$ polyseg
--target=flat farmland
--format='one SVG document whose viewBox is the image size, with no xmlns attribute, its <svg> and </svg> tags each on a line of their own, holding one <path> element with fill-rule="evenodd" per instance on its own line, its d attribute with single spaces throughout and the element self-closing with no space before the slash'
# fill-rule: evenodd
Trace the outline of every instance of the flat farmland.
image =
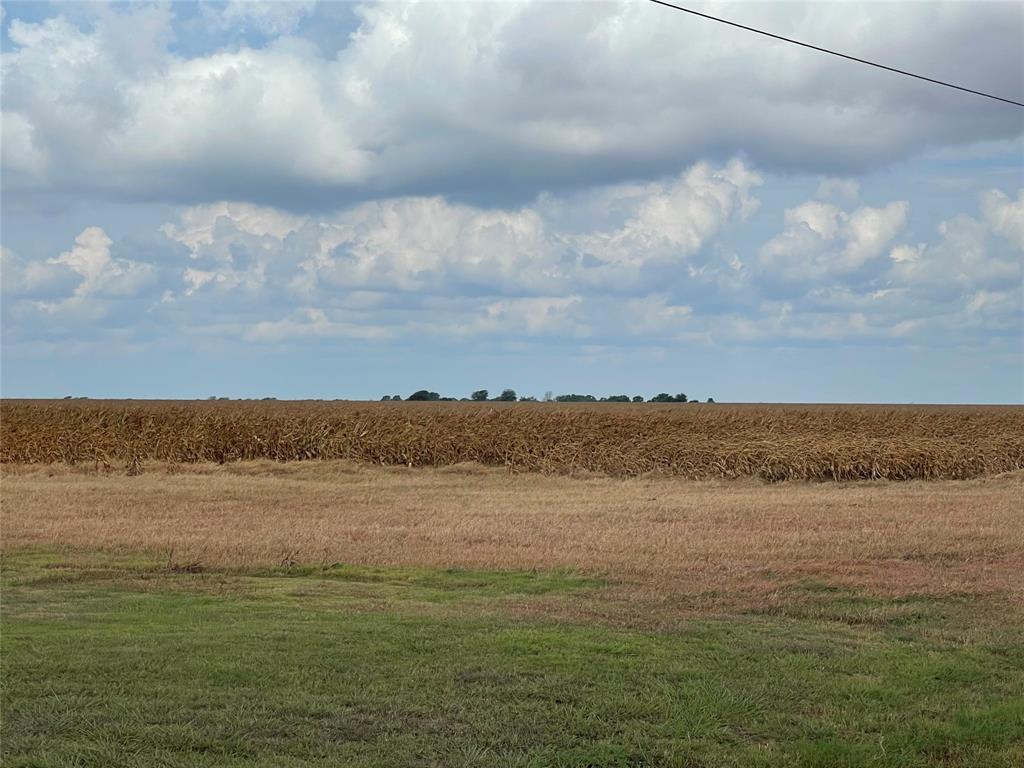
<svg viewBox="0 0 1024 768">
<path fill-rule="evenodd" d="M 104 467 L 126 462 L 136 467 L 148 460 L 185 463 L 270 459 L 278 461 L 340 459 L 379 465 L 446 466 L 469 462 L 513 470 L 553 473 L 594 472 L 622 477 L 658 473 L 696 479 L 754 477 L 770 480 L 964 479 L 1024 468 L 1024 407 L 731 405 L 718 404 L 402 403 L 310 402 L 4 401 L 0 415 L 2 463 L 93 463 Z"/>
<path fill-rule="evenodd" d="M 990 407 L 385 403 L 4 401 L 2 415 L 3 765 L 702 766 L 1019 766 L 1024 760 L 1024 479 L 1020 455 L 1024 408 Z"/>
</svg>

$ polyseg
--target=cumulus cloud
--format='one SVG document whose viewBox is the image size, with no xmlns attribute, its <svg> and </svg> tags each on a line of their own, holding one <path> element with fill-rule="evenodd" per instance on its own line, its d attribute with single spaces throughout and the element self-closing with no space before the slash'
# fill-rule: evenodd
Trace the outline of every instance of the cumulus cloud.
<svg viewBox="0 0 1024 768">
<path fill-rule="evenodd" d="M 203 238 L 193 238 L 196 227 L 176 224 L 164 228 L 169 235 L 196 243 L 192 260 L 210 269 L 186 268 L 184 294 L 217 296 L 219 306 L 255 291 L 277 290 L 278 301 L 306 307 L 247 332 L 245 338 L 268 340 L 322 336 L 352 337 L 357 323 L 401 337 L 411 333 L 460 338 L 484 335 L 575 338 L 653 338 L 718 343 L 761 343 L 778 338 L 813 344 L 842 340 L 924 340 L 930 333 L 1011 332 L 1009 311 L 1019 311 L 1020 260 L 1012 243 L 1013 199 L 994 189 L 981 197 L 979 217 L 959 213 L 942 222 L 928 242 L 902 242 L 910 211 L 906 200 L 845 208 L 814 199 L 785 210 L 782 233 L 767 240 L 750 259 L 716 247 L 718 234 L 741 226 L 758 201 L 751 193 L 763 180 L 740 162 L 719 167 L 700 163 L 676 178 L 652 184 L 608 187 L 585 197 L 611 225 L 590 231 L 564 226 L 569 202 L 545 195 L 528 208 L 501 210 L 454 204 L 442 198 L 400 198 L 359 205 L 331 216 L 275 219 L 275 212 L 226 204 L 182 213 L 182 221 L 202 223 Z"/>
<path fill-rule="evenodd" d="M 285 318 L 274 321 L 260 321 L 244 332 L 244 338 L 249 341 L 262 342 L 278 342 L 317 338 L 345 338 L 371 340 L 379 340 L 393 337 L 394 333 L 391 329 L 355 322 L 349 322 L 329 317 L 326 311 L 316 308 L 302 308 Z"/>
<path fill-rule="evenodd" d="M 609 186 L 570 198 L 544 194 L 525 207 L 489 208 L 458 203 L 439 196 L 389 198 L 345 207 L 333 213 L 296 215 L 274 208 L 224 201 L 190 207 L 160 228 L 167 250 L 152 261 L 114 242 L 102 227 L 85 227 L 64 251 L 30 257 L 3 248 L 4 337 L 45 340 L 86 332 L 119 334 L 119 343 L 162 335 L 224 337 L 252 344 L 321 343 L 325 340 L 461 339 L 562 340 L 607 349 L 619 343 L 657 346 L 682 341 L 709 345 L 787 343 L 930 343 L 1020 336 L 1022 262 L 1018 226 L 1022 192 L 993 189 L 981 194 L 975 212 L 953 212 L 928 234 L 910 228 L 908 201 L 835 202 L 812 198 L 783 211 L 777 233 L 735 250 L 722 242 L 745 229 L 767 182 L 742 161 L 699 163 L 678 175 L 652 183 Z"/>
<path fill-rule="evenodd" d="M 4 112 L 0 118 L 0 152 L 2 156 L 2 166 L 7 172 L 24 175 L 28 177 L 42 178 L 47 168 L 47 156 L 36 144 L 34 138 L 35 128 L 22 114 Z"/>
<path fill-rule="evenodd" d="M 607 261 L 630 263 L 650 260 L 654 254 L 665 254 L 676 258 L 692 255 L 727 222 L 735 218 L 744 220 L 758 208 L 758 201 L 751 194 L 752 189 L 762 183 L 762 178 L 739 161 L 733 160 L 724 168 L 715 170 L 705 163 L 699 163 L 670 184 L 652 184 L 640 191 L 636 212 L 619 230 L 579 238 L 579 247 L 587 253 Z"/>
<path fill-rule="evenodd" d="M 891 282 L 908 285 L 917 295 L 941 301 L 979 290 L 990 290 L 1000 293 L 1021 294 L 1022 267 L 1019 247 L 1004 239 L 1003 220 L 998 218 L 994 224 L 986 220 L 987 216 L 976 218 L 963 213 L 941 222 L 937 230 L 939 237 L 935 242 L 899 246 L 890 252 L 891 266 L 887 273 Z M 990 193 L 983 197 L 982 208 L 986 213 L 994 196 Z"/>
<path fill-rule="evenodd" d="M 279 35 L 294 32 L 302 20 L 314 10 L 316 4 L 315 0 L 229 0 L 225 3 L 206 1 L 201 6 L 204 19 L 209 23 L 228 29 L 238 28 L 257 31 L 265 35 Z"/>
<path fill-rule="evenodd" d="M 190 58 L 171 51 L 174 6 L 133 6 L 87 19 L 58 16 L 38 22 L 9 21 L 10 50 L 4 53 L 4 173 L 8 189 L 195 202 L 228 199 L 292 208 L 333 208 L 342 200 L 441 195 L 477 204 L 531 201 L 539 191 L 652 178 L 705 157 L 744 153 L 761 167 L 846 175 L 933 148 L 1021 136 L 1018 111 L 763 39 L 642 3 L 365 4 L 357 7 L 358 29 L 336 55 L 290 33 L 309 10 L 304 3 L 231 3 L 214 9 L 220 22 L 257 28 L 272 38 L 259 49 L 238 43 Z M 943 77 L 985 87 L 1020 99 L 1024 78 L 1016 57 L 1024 19 L 1011 4 L 771 4 L 738 5 L 731 14 L 738 20 Z M 986 56 L 973 56 L 978 38 L 986 40 Z M 831 185 L 849 200 L 850 189 Z"/>
<path fill-rule="evenodd" d="M 1000 190 L 991 190 L 983 196 L 982 208 L 985 218 L 994 231 L 1007 238 L 1019 251 L 1024 252 L 1024 190 L 1019 191 L 1015 201 Z"/>
<path fill-rule="evenodd" d="M 64 265 L 46 261 L 25 260 L 8 248 L 0 248 L 0 265 L 2 265 L 2 277 L 0 281 L 4 296 L 28 298 L 38 300 L 52 299 L 58 296 L 70 294 L 80 282 L 80 277 Z"/>
<path fill-rule="evenodd" d="M 534 297 L 507 299 L 482 304 L 454 318 L 425 324 L 423 331 L 442 338 L 469 338 L 482 335 L 521 336 L 555 336 L 584 338 L 590 335 L 591 330 L 577 311 L 582 308 L 582 299 L 578 296 L 559 297 Z"/>
<path fill-rule="evenodd" d="M 166 224 L 160 229 L 166 236 L 185 245 L 195 254 L 201 246 L 210 246 L 217 238 L 216 228 L 219 221 L 230 222 L 230 226 L 239 232 L 260 236 L 270 236 L 280 240 L 301 227 L 306 219 L 271 208 L 257 206 L 245 203 L 223 201 L 215 204 L 191 207 L 181 214 L 179 222 Z"/>
<path fill-rule="evenodd" d="M 74 248 L 48 261 L 54 265 L 65 265 L 82 278 L 75 290 L 75 297 L 85 297 L 93 295 L 114 296 L 134 296 L 152 282 L 153 270 L 151 265 L 123 259 L 118 260 L 111 257 L 110 248 L 112 241 L 102 228 L 89 226 L 76 237 Z"/>
<path fill-rule="evenodd" d="M 531 207 L 507 210 L 454 204 L 441 197 L 409 197 L 367 202 L 330 217 L 298 217 L 245 204 L 222 203 L 185 210 L 179 223 L 165 225 L 163 233 L 188 247 L 197 263 L 185 273 L 189 292 L 261 284 L 274 269 L 288 263 L 296 268 L 287 285 L 296 294 L 310 296 L 319 291 L 353 288 L 432 292 L 458 290 L 504 294 L 536 294 L 636 281 L 651 264 L 682 265 L 727 227 L 743 221 L 759 204 L 751 192 L 763 180 L 740 161 L 733 161 L 718 169 L 701 162 L 674 179 L 641 186 L 610 189 L 601 198 L 611 201 L 622 221 L 612 229 L 581 232 L 562 230 L 552 224 L 550 212 L 562 203 L 547 196 Z"/>
<path fill-rule="evenodd" d="M 19 258 L 7 249 L 3 249 L 3 289 L 8 298 L 5 304 L 5 335 L 45 334 L 58 331 L 63 334 L 82 335 L 93 331 L 89 324 L 102 323 L 112 315 L 136 311 L 138 301 L 147 297 L 156 287 L 158 270 L 151 264 L 111 257 L 112 241 L 100 227 L 88 227 L 77 236 L 71 249 L 46 260 L 30 260 Z M 121 317 L 128 322 L 128 314 Z"/>
<path fill-rule="evenodd" d="M 893 201 L 881 208 L 862 206 L 848 212 L 830 203 L 809 201 L 785 211 L 785 231 L 763 244 L 758 253 L 758 265 L 769 279 L 806 283 L 856 271 L 883 255 L 887 246 L 905 228 L 909 211 L 909 202 Z"/>
<path fill-rule="evenodd" d="M 644 297 L 628 300 L 624 305 L 624 315 L 628 326 L 633 333 L 668 335 L 682 333 L 689 327 L 693 312 L 692 306 L 675 304 L 664 294 L 653 293 Z"/>
</svg>

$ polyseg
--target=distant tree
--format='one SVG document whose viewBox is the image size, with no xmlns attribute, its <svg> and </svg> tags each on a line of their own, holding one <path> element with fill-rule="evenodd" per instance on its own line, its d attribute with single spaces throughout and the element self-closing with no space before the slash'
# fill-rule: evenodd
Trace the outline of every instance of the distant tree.
<svg viewBox="0 0 1024 768">
<path fill-rule="evenodd" d="M 402 397 L 396 394 L 391 396 L 391 400 L 394 401 L 401 401 Z"/>
<path fill-rule="evenodd" d="M 667 393 L 659 393 L 651 398 L 649 402 L 656 403 L 666 403 L 675 402 L 673 396 Z"/>
<path fill-rule="evenodd" d="M 556 402 L 597 402 L 597 398 L 592 395 L 566 394 L 555 396 Z"/>
<path fill-rule="evenodd" d="M 389 401 L 391 400 L 391 396 L 389 395 L 384 395 L 381 399 L 381 401 Z"/>
<path fill-rule="evenodd" d="M 451 402 L 457 401 L 457 398 L 453 397 L 446 396 L 444 397 L 440 397 L 439 399 L 440 401 Z"/>
<path fill-rule="evenodd" d="M 436 392 L 425 390 L 419 390 L 411 394 L 407 399 L 410 401 L 437 401 L 441 399 L 440 395 Z"/>
<path fill-rule="evenodd" d="M 521 396 L 519 399 L 520 402 L 537 402 L 537 398 L 533 396 Z"/>
<path fill-rule="evenodd" d="M 674 398 L 674 402 L 685 403 L 688 401 L 686 394 L 682 393 L 678 393 Z"/>
<path fill-rule="evenodd" d="M 711 404 L 715 403 L 715 401 L 712 397 L 708 397 L 706 401 L 706 402 Z"/>
<path fill-rule="evenodd" d="M 551 390 L 544 392 L 543 399 L 544 402 L 552 402 L 554 398 L 553 393 Z"/>
<path fill-rule="evenodd" d="M 637 403 L 642 403 L 645 401 L 644 400 L 643 396 L 637 395 L 632 398 L 632 402 Z"/>
<path fill-rule="evenodd" d="M 474 391 L 471 395 L 471 399 L 474 401 L 484 401 L 488 400 L 489 396 L 489 392 L 485 388 L 480 390 Z"/>
<path fill-rule="evenodd" d="M 630 402 L 630 397 L 626 395 L 613 395 L 603 399 L 604 401 L 609 402 L 621 402 L 626 403 Z"/>
<path fill-rule="evenodd" d="M 509 402 L 515 402 L 517 398 L 516 392 L 512 389 L 504 389 L 500 395 L 495 398 L 496 401 Z"/>
</svg>

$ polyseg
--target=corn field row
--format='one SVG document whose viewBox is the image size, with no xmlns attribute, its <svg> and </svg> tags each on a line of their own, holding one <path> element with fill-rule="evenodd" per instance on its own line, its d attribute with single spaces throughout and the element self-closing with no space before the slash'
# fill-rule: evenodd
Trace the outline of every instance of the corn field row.
<svg viewBox="0 0 1024 768">
<path fill-rule="evenodd" d="M 768 480 L 965 479 L 1024 468 L 1024 407 L 969 407 L 642 405 L 483 404 L 279 402 L 4 401 L 0 409 L 0 463 L 88 463 L 139 471 L 146 462 L 231 462 L 256 459 L 283 461 L 341 459 L 386 465 L 437 466 L 471 462 L 518 471 L 565 473 L 585 471 L 624 476 L 658 473 L 694 478 L 760 477 Z"/>
</svg>

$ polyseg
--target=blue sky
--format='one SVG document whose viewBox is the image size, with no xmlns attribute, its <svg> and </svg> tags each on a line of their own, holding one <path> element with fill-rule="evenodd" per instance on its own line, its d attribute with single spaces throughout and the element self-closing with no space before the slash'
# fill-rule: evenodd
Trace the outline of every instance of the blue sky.
<svg viewBox="0 0 1024 768">
<path fill-rule="evenodd" d="M 666 391 L 733 401 L 1014 402 L 1024 401 L 1024 110 L 781 44 L 645 3 L 15 3 L 3 3 L 2 202 L 2 391 L 4 396 L 373 398 L 427 388 L 462 397 L 474 389 L 644 394 Z M 729 19 L 1024 101 L 1023 18 L 1019 3 L 726 3 L 714 7 Z"/>
</svg>

